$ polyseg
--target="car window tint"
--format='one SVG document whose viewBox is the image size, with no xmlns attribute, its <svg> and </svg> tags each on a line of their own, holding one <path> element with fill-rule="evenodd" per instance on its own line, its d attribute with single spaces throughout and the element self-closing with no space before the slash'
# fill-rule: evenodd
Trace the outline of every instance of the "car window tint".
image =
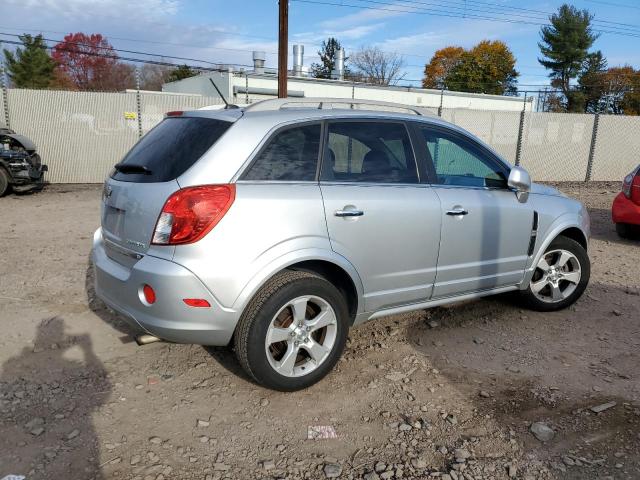
<svg viewBox="0 0 640 480">
<path fill-rule="evenodd" d="M 312 124 L 285 129 L 276 133 L 258 155 L 249 169 L 241 179 L 245 180 L 299 181 L 315 181 L 319 152 L 321 129 L 320 124 Z"/>
<path fill-rule="evenodd" d="M 208 118 L 183 116 L 166 118 L 138 141 L 119 164 L 124 169 L 114 171 L 112 178 L 116 180 L 142 183 L 165 182 L 176 179 L 194 164 L 232 126 L 231 122 Z M 135 167 L 146 171 L 141 174 L 131 169 Z"/>
<path fill-rule="evenodd" d="M 449 134 L 440 130 L 434 130 L 420 126 L 421 132 L 427 144 L 428 152 L 434 167 L 438 184 L 478 187 L 493 187 L 502 188 L 506 187 L 507 172 L 504 167 L 482 151 L 479 147 L 455 134 Z"/>
<path fill-rule="evenodd" d="M 329 122 L 328 127 L 328 139 L 323 158 L 322 180 L 333 181 L 387 183 L 418 183 L 418 178 L 416 166 L 407 130 L 402 123 L 384 122 Z"/>
</svg>

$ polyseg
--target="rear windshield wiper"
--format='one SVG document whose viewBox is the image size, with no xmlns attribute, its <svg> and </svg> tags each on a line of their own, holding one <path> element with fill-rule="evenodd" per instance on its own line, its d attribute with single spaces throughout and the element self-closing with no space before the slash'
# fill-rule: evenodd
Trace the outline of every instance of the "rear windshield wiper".
<svg viewBox="0 0 640 480">
<path fill-rule="evenodd" d="M 114 167 L 117 172 L 125 174 L 140 174 L 151 175 L 152 171 L 143 165 L 118 163 Z"/>
</svg>

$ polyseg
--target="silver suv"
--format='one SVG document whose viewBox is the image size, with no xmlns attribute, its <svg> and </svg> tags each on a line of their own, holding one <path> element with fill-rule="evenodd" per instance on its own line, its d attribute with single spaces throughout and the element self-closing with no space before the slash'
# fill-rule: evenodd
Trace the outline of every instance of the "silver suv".
<svg viewBox="0 0 640 480">
<path fill-rule="evenodd" d="M 337 99 L 263 101 L 245 108 L 173 112 L 138 142 L 112 172 L 103 187 L 102 227 L 95 232 L 93 254 L 97 295 L 111 307 L 158 340 L 221 346 L 233 343 L 240 363 L 251 377 L 264 386 L 285 391 L 302 389 L 318 381 L 332 369 L 343 351 L 349 328 L 375 318 L 510 291 L 519 291 L 522 301 L 535 310 L 551 311 L 569 306 L 581 296 L 591 275 L 586 243 L 590 233 L 589 215 L 582 204 L 547 186 L 532 184 L 525 169 L 510 166 L 496 152 L 464 130 L 413 107 Z"/>
</svg>

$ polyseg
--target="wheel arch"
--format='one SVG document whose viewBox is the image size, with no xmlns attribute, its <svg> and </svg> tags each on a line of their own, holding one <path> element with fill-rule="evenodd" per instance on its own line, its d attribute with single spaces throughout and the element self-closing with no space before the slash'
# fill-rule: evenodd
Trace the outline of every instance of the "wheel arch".
<svg viewBox="0 0 640 480">
<path fill-rule="evenodd" d="M 588 248 L 588 242 L 586 234 L 582 230 L 576 226 L 570 227 L 563 230 L 555 236 L 553 240 L 558 237 L 563 236 L 571 239 L 575 241 L 581 245 L 586 251 Z"/>
<path fill-rule="evenodd" d="M 554 240 L 560 236 L 566 237 L 576 241 L 586 250 L 588 249 L 589 227 L 589 222 L 588 217 L 586 218 L 568 214 L 558 218 L 546 232 L 543 239 L 537 247 L 527 264 L 523 280 L 520 286 L 521 289 L 526 289 L 534 273 L 536 265 L 548 247 Z"/>
<path fill-rule="evenodd" d="M 338 288 L 338 289 L 346 299 L 352 325 L 358 310 L 358 292 L 355 283 L 347 271 L 334 263 L 324 260 L 307 260 L 289 266 L 288 269 L 310 272 L 321 276 Z"/>
<path fill-rule="evenodd" d="M 321 249 L 308 249 L 306 250 L 292 252 L 270 263 L 251 279 L 234 302 L 233 309 L 241 313 L 247 305 L 260 289 L 277 274 L 282 271 L 288 269 L 306 271 L 315 273 L 325 278 L 337 287 L 346 297 L 352 324 L 357 314 L 361 313 L 364 304 L 359 300 L 363 298 L 363 286 L 359 275 L 354 266 L 343 257 L 334 252 Z"/>
</svg>

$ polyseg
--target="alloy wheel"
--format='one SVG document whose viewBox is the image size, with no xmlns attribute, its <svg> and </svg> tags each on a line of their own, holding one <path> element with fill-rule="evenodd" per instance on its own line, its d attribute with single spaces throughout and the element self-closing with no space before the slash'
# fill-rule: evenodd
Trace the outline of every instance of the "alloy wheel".
<svg viewBox="0 0 640 480">
<path fill-rule="evenodd" d="M 538 263 L 532 279 L 530 285 L 531 290 L 537 298 L 545 302 L 552 303 L 556 303 L 564 300 L 570 296 L 576 289 L 582 276 L 580 263 L 577 257 L 569 251 L 562 249 L 557 249 L 545 253 Z"/>
<path fill-rule="evenodd" d="M 309 374 L 324 362 L 330 354 L 336 341 L 338 324 L 334 310 L 327 301 L 317 296 L 300 296 L 286 303 L 276 314 L 269 325 L 265 341 L 265 348 L 269 362 L 273 369 L 280 374 L 287 377 L 299 377 Z"/>
</svg>

